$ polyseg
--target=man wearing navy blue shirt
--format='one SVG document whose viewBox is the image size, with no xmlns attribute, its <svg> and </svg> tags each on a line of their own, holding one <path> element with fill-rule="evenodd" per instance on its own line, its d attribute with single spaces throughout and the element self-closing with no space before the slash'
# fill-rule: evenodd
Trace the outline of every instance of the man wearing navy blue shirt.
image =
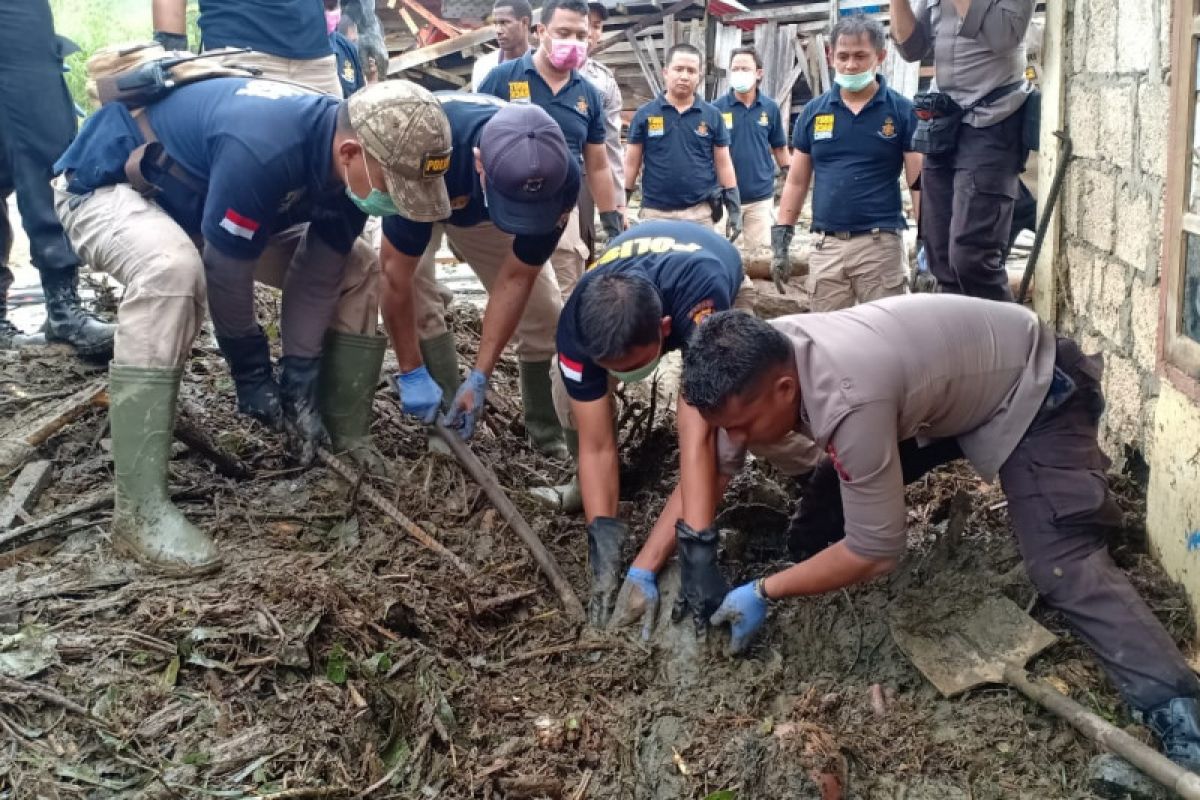
<svg viewBox="0 0 1200 800">
<path fill-rule="evenodd" d="M 772 230 L 772 272 L 777 281 L 785 281 L 791 272 L 788 248 L 811 181 L 813 188 L 812 219 L 813 246 L 808 267 L 812 311 L 829 311 L 905 292 L 907 260 L 902 231 L 906 228 L 899 181 L 902 168 L 912 194 L 914 215 L 918 215 L 921 156 L 910 148 L 916 121 L 911 102 L 890 88 L 876 70 L 886 56 L 884 31 L 877 22 L 859 15 L 839 20 L 830 35 L 831 59 L 836 70 L 834 87 L 806 105 L 794 128 L 792 162 L 780 203 L 778 224 Z"/>
<path fill-rule="evenodd" d="M 326 441 L 352 454 L 367 447 L 372 399 L 387 341 L 376 334 L 379 277 L 376 254 L 358 237 L 367 217 L 403 211 L 414 219 L 437 219 L 450 210 L 442 177 L 449 157 L 450 133 L 440 106 L 429 92 L 404 80 L 376 84 L 343 101 L 275 81 L 223 77 L 181 86 L 134 118 L 123 105 L 109 103 L 92 116 L 56 166 L 55 207 L 73 244 L 95 267 L 125 284 L 110 375 L 110 419 L 116 480 L 114 544 L 161 570 L 190 574 L 218 568 L 220 561 L 213 540 L 186 520 L 166 495 L 166 470 L 179 380 L 204 316 L 206 295 L 218 342 L 232 370 L 240 411 L 287 432 L 292 451 L 307 464 Z M 282 355 L 277 382 L 266 339 L 254 316 L 254 280 L 282 287 Z M 412 144 L 423 131 L 423 149 Z"/>
<path fill-rule="evenodd" d="M 611 238 L 624 229 L 606 157 L 604 101 L 595 86 L 578 72 L 588 56 L 588 8 L 584 0 L 546 0 L 538 27 L 539 48 L 519 59 L 503 63 L 492 69 L 478 91 L 516 103 L 531 103 L 544 109 L 560 126 L 572 155 L 581 165 L 604 228 Z M 567 297 L 583 273 L 588 251 L 581 234 L 576 209 L 551 261 L 563 298 Z"/>
<path fill-rule="evenodd" d="M 233 55 L 225 63 L 261 69 L 261 77 L 298 82 L 328 94 L 341 96 L 341 87 L 336 70 L 336 61 L 328 35 L 323 0 L 200 0 L 198 24 L 201 34 L 201 50 L 208 51 L 226 48 L 249 48 L 252 52 Z M 187 0 L 152 0 L 152 15 L 155 40 L 169 50 L 187 50 L 186 17 Z"/>
<path fill-rule="evenodd" d="M 626 151 L 625 174 L 627 194 L 632 193 L 644 165 L 640 219 L 682 219 L 710 226 L 719 223 L 723 209 L 728 215 L 727 234 L 732 241 L 740 234 L 742 226 L 741 202 L 735 171 L 729 151 L 730 140 L 729 131 L 719 111 L 696 94 L 703 74 L 703 60 L 700 51 L 688 44 L 678 44 L 669 50 L 664 71 L 664 93 L 638 108 L 631 122 Z"/>
<path fill-rule="evenodd" d="M 515 330 L 526 430 L 536 446 L 554 457 L 565 457 L 562 431 L 555 416 L 550 385 L 551 360 L 554 353 L 554 329 L 562 304 L 552 271 L 543 267 L 558 243 L 578 195 L 581 174 L 557 124 L 538 106 L 509 104 L 492 96 L 461 92 L 441 92 L 436 95 L 449 122 L 453 146 L 444 180 L 451 206 L 432 223 L 402 214 L 384 219 L 382 257 L 385 280 L 381 307 L 401 371 L 395 378 L 404 411 L 431 424 L 445 398 L 454 397 L 444 421 L 467 438 L 472 434 L 485 397 L 487 383 L 503 350 Z M 436 251 L 443 231 L 456 253 L 470 266 L 490 293 L 475 367 L 460 385 L 454 337 L 445 324 L 445 304 L 434 275 Z"/>
<path fill-rule="evenodd" d="M 357 45 L 350 41 L 341 31 L 342 22 L 349 22 L 348 18 L 343 17 L 340 0 L 324 0 L 326 28 L 328 32 L 330 44 L 336 59 L 336 71 L 341 88 L 342 97 L 348 97 L 356 91 L 366 85 L 366 79 Z"/>
<path fill-rule="evenodd" d="M 747 251 L 770 247 L 770 230 L 773 220 L 774 179 L 777 168 L 787 171 L 789 163 L 787 139 L 778 104 L 771 98 L 761 93 L 758 88 L 763 76 L 761 61 L 754 47 L 744 47 L 733 50 L 729 68 L 730 91 L 714 101 L 730 131 L 732 159 L 737 178 L 743 216 L 743 233 L 740 245 Z"/>
</svg>

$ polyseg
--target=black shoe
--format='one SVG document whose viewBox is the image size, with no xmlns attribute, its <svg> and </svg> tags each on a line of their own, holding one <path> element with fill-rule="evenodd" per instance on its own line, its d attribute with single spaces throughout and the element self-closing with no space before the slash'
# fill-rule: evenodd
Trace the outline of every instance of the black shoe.
<svg viewBox="0 0 1200 800">
<path fill-rule="evenodd" d="M 303 466 L 309 466 L 316 460 L 318 448 L 328 445 L 329 439 L 319 412 L 318 391 L 319 358 L 305 358 L 285 355 L 281 360 L 280 388 L 283 410 L 283 423 L 292 456 Z"/>
<path fill-rule="evenodd" d="M 1140 714 L 1144 722 L 1159 738 L 1162 751 L 1173 762 L 1193 772 L 1200 773 L 1200 704 L 1195 697 L 1178 697 Z"/>
<path fill-rule="evenodd" d="M 3 313 L 0 313 L 0 349 L 10 349 L 14 344 L 14 339 L 23 336 L 23 332 L 4 317 Z"/>
<path fill-rule="evenodd" d="M 77 290 L 77 273 L 75 269 L 44 271 L 41 277 L 45 300 L 46 320 L 41 329 L 47 343 L 59 342 L 69 344 L 82 356 L 90 358 L 110 358 L 117 326 L 102 321 L 82 308 Z"/>
<path fill-rule="evenodd" d="M 816 467 L 802 486 L 787 528 L 787 538 L 789 551 L 793 559 L 798 562 L 808 559 L 844 537 L 844 518 L 841 500 L 840 479 L 835 466 L 830 459 L 824 458 Z"/>
<path fill-rule="evenodd" d="M 250 416 L 275 431 L 283 431 L 283 415 L 279 387 L 274 378 L 268 342 L 260 327 L 259 333 L 244 337 L 217 337 L 218 345 L 223 356 L 229 365 L 237 396 L 239 413 Z"/>
</svg>

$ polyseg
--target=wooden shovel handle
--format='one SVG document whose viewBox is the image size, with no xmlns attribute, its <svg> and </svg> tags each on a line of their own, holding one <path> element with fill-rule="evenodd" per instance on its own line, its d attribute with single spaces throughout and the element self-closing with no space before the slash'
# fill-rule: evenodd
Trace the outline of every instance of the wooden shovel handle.
<svg viewBox="0 0 1200 800">
<path fill-rule="evenodd" d="M 1174 763 L 1158 752 L 1094 714 L 1045 683 L 1031 681 L 1023 668 L 1010 665 L 1004 672 L 1004 680 L 1027 696 L 1069 723 L 1087 738 L 1097 743 L 1103 749 L 1121 756 L 1148 776 L 1174 791 L 1185 800 L 1200 800 L 1200 776 Z"/>
</svg>

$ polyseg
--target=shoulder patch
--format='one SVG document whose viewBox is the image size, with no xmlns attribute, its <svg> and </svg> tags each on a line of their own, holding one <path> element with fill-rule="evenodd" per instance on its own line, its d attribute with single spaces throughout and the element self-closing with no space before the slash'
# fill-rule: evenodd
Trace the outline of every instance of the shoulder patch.
<svg viewBox="0 0 1200 800">
<path fill-rule="evenodd" d="M 710 299 L 705 299 L 688 311 L 687 315 L 695 325 L 699 325 L 715 312 L 714 301 Z"/>
</svg>

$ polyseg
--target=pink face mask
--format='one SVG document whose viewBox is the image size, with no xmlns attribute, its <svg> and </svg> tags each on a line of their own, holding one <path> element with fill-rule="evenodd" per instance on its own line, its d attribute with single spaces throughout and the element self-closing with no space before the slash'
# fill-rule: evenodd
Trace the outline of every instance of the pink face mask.
<svg viewBox="0 0 1200 800">
<path fill-rule="evenodd" d="M 549 61 L 556 68 L 561 70 L 578 69 L 582 67 L 586 61 L 587 55 L 587 43 L 583 41 L 573 40 L 551 39 L 548 54 Z"/>
<path fill-rule="evenodd" d="M 327 28 L 327 34 L 332 34 L 337 28 L 340 23 L 342 15 L 342 10 L 340 8 L 332 10 L 328 10 L 324 11 Z"/>
</svg>

